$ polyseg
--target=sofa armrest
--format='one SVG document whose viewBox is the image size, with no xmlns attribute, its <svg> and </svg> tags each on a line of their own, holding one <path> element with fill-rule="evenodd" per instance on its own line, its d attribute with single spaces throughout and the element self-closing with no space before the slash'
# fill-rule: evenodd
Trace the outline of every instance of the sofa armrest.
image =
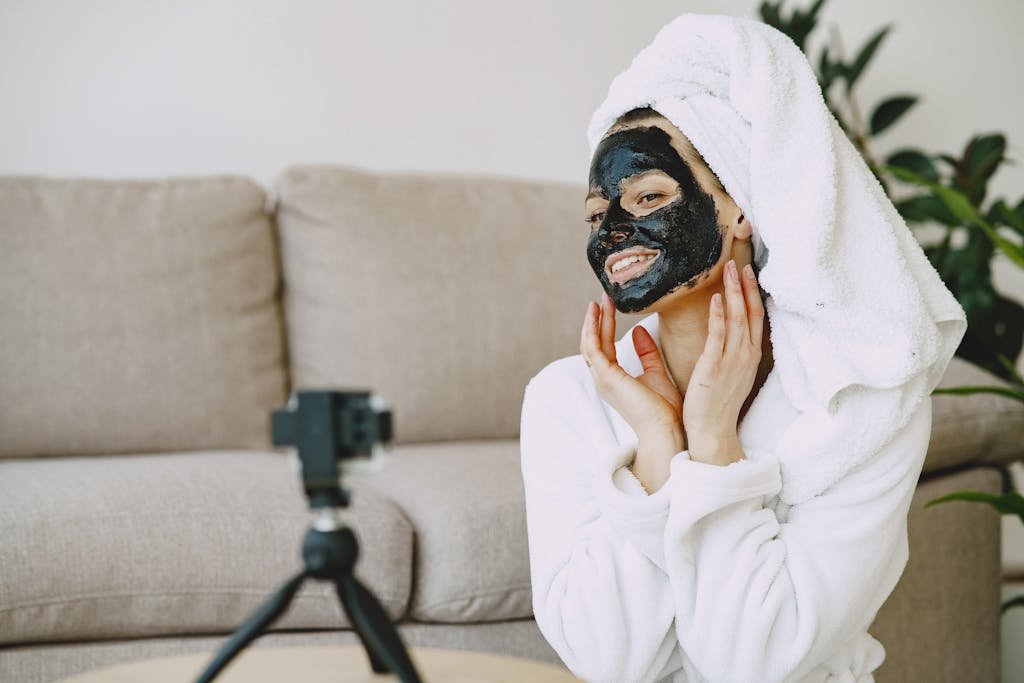
<svg viewBox="0 0 1024 683">
<path fill-rule="evenodd" d="M 1024 458 L 1024 403 L 1008 397 L 991 393 L 964 394 L 933 394 L 933 419 L 932 434 L 923 473 L 928 475 L 972 465 L 1006 465 Z M 1006 381 L 963 359 L 955 356 L 951 360 L 938 387 L 969 386 L 1010 386 Z"/>
</svg>

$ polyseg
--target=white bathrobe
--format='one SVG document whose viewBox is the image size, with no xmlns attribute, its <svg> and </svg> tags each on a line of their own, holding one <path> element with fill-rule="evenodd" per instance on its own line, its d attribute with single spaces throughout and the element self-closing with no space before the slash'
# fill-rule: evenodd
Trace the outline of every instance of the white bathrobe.
<svg viewBox="0 0 1024 683">
<path fill-rule="evenodd" d="M 592 377 L 579 354 L 551 362 L 532 378 L 525 391 L 521 422 L 521 461 L 524 480 L 534 613 L 541 632 L 571 671 L 585 681 L 617 683 L 668 682 L 757 683 L 823 681 L 850 683 L 870 681 L 886 655 L 883 646 L 866 631 L 901 575 L 908 559 L 907 513 L 926 455 L 931 429 L 931 400 L 922 401 L 908 424 L 889 443 L 820 494 L 790 507 L 778 497 L 783 485 L 776 448 L 780 435 L 796 416 L 774 368 L 738 428 L 746 459 L 723 467 L 691 460 L 685 450 L 672 457 L 668 482 L 650 497 L 626 466 L 634 459 L 637 436 L 622 417 L 597 395 Z M 634 377 L 642 370 L 628 331 L 615 343 L 620 364 Z M 641 321 L 657 342 L 658 316 L 654 314 Z"/>
</svg>

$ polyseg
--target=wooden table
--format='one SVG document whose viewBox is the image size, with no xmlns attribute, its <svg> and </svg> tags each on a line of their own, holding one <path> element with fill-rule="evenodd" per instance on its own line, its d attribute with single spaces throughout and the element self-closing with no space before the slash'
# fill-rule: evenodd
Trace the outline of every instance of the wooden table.
<svg viewBox="0 0 1024 683">
<path fill-rule="evenodd" d="M 216 683 L 265 683 L 287 681 L 295 683 L 385 683 L 399 680 L 395 674 L 374 674 L 364 649 L 359 645 L 346 646 L 274 647 L 251 648 L 238 655 L 216 679 Z M 410 647 L 408 653 L 425 683 L 571 683 L 579 680 L 562 668 L 538 661 L 478 652 L 432 648 Z M 61 683 L 192 683 L 213 657 L 213 652 L 149 659 L 96 670 L 63 679 Z"/>
</svg>

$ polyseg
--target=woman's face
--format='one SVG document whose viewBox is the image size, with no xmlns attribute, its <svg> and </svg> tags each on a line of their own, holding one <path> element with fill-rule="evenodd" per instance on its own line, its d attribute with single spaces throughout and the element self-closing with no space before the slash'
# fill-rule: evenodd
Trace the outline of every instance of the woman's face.
<svg viewBox="0 0 1024 683">
<path fill-rule="evenodd" d="M 629 313 L 642 311 L 680 288 L 693 288 L 718 262 L 722 253 L 725 229 L 718 226 L 715 199 L 701 188 L 691 168 L 673 145 L 671 133 L 681 138 L 681 132 L 665 119 L 652 119 L 607 135 L 596 148 L 591 165 L 586 210 L 591 229 L 587 247 L 587 260 L 618 310 Z"/>
</svg>

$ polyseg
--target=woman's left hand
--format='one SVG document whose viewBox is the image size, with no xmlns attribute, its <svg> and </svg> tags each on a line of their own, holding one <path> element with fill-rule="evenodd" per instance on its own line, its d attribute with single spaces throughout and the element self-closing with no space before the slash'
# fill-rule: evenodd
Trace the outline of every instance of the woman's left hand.
<svg viewBox="0 0 1024 683">
<path fill-rule="evenodd" d="M 709 318 L 709 332 L 704 349 L 695 366 L 684 396 L 683 419 L 691 458 L 705 462 L 716 462 L 721 459 L 723 450 L 738 450 L 737 426 L 739 413 L 752 388 L 761 359 L 763 324 L 765 312 L 758 284 L 753 273 L 738 272 L 736 260 L 732 259 L 726 264 L 724 277 L 725 301 L 723 307 L 719 293 L 712 299 Z"/>
</svg>

